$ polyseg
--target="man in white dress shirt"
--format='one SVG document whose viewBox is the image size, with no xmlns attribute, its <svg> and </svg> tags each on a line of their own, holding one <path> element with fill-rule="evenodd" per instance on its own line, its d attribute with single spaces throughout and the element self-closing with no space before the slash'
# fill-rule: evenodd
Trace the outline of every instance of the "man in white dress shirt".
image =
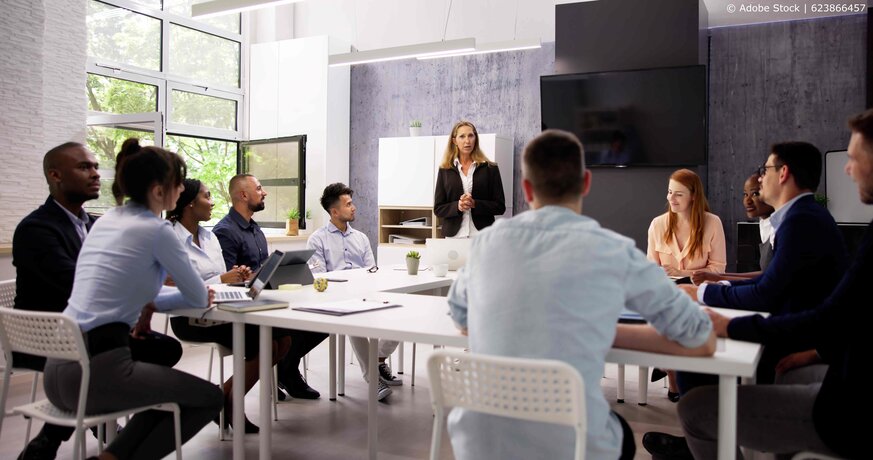
<svg viewBox="0 0 873 460">
<path fill-rule="evenodd" d="M 308 239 L 308 248 L 316 250 L 309 262 L 313 273 L 326 272 L 358 268 L 367 268 L 375 266 L 373 253 L 367 236 L 349 225 L 355 220 L 356 208 L 352 200 L 353 190 L 341 183 L 334 183 L 326 187 L 321 198 L 321 204 L 330 215 L 330 221 L 323 227 L 315 231 Z M 394 376 L 385 360 L 397 347 L 399 342 L 380 339 L 378 352 L 379 360 L 379 381 L 377 394 L 378 400 L 382 401 L 392 393 L 391 386 L 402 385 L 402 380 Z M 350 337 L 352 347 L 359 361 L 365 381 L 369 382 L 368 339 L 359 337 Z"/>
</svg>

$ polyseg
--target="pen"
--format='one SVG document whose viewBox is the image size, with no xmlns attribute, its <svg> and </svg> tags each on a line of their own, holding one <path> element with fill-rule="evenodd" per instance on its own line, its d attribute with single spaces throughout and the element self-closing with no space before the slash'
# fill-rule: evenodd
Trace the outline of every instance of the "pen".
<svg viewBox="0 0 873 460">
<path fill-rule="evenodd" d="M 376 302 L 380 302 L 379 300 L 376 300 L 363 298 L 362 301 L 365 302 L 369 301 Z M 386 301 L 380 301 L 384 304 L 388 304 L 390 302 Z"/>
</svg>

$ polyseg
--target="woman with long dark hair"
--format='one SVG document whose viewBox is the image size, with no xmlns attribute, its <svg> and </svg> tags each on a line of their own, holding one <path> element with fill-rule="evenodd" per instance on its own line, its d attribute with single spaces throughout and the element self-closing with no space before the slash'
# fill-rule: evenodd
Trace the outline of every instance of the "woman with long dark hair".
<svg viewBox="0 0 873 460">
<path fill-rule="evenodd" d="M 137 321 L 143 306 L 153 301 L 157 309 L 163 311 L 178 308 L 207 308 L 211 303 L 212 295 L 192 266 L 185 251 L 168 222 L 159 216 L 165 210 L 173 209 L 181 191 L 186 172 L 185 162 L 176 154 L 157 147 L 141 147 L 135 139 L 124 142 L 116 180 L 119 191 L 129 199 L 127 203 L 110 210 L 93 225 L 78 257 L 73 290 L 64 313 L 78 323 L 83 333 L 90 357 L 90 378 L 86 413 L 105 413 L 165 402 L 177 403 L 181 410 L 182 443 L 191 438 L 217 414 L 222 406 L 222 393 L 215 385 L 185 372 L 132 359 L 128 343 L 130 329 Z M 174 450 L 173 414 L 160 411 L 147 411 L 135 415 L 120 434 L 101 455 L 101 459 L 147 459 L 162 458 Z M 77 362 L 49 359 L 45 367 L 45 388 L 48 399 L 62 410 L 75 411 L 81 371 Z M 168 273 L 178 288 L 162 287 Z"/>
</svg>

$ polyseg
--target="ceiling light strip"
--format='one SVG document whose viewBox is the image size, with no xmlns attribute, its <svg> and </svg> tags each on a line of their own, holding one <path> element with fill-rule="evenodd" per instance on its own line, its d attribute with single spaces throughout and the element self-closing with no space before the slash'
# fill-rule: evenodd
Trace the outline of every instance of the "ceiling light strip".
<svg viewBox="0 0 873 460">
<path fill-rule="evenodd" d="M 388 61 L 430 56 L 436 56 L 451 53 L 457 53 L 475 51 L 476 47 L 474 38 L 466 38 L 443 41 L 401 46 L 333 55 L 329 56 L 329 66 L 336 66 L 351 65 L 375 62 Z"/>
<path fill-rule="evenodd" d="M 419 60 L 424 60 L 441 58 L 492 53 L 500 52 L 524 50 L 541 48 L 541 39 L 525 39 L 523 40 L 515 40 L 509 41 L 488 43 L 477 46 L 475 50 L 442 54 L 434 56 L 426 56 L 418 57 Z"/>
<path fill-rule="evenodd" d="M 271 7 L 298 2 L 303 0 L 212 0 L 192 5 L 192 17 L 200 19 L 253 10 L 262 8 Z"/>
</svg>

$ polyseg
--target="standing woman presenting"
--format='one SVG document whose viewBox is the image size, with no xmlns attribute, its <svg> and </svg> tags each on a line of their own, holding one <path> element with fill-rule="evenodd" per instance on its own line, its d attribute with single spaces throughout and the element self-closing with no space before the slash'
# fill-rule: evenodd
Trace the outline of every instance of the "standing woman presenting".
<svg viewBox="0 0 873 460">
<path fill-rule="evenodd" d="M 218 413 L 222 406 L 222 393 L 215 385 L 187 373 L 163 366 L 132 360 L 128 343 L 131 327 L 137 322 L 144 305 L 154 302 L 155 307 L 162 311 L 179 308 L 206 308 L 211 302 L 212 296 L 191 263 L 185 250 L 169 223 L 160 217 L 161 211 L 173 209 L 181 191 L 186 172 L 184 161 L 177 154 L 155 147 L 141 147 L 135 139 L 124 142 L 116 180 L 121 193 L 130 199 L 125 205 L 112 208 L 93 225 L 81 250 L 76 267 L 73 290 L 63 314 L 75 320 L 81 328 L 90 357 L 90 377 L 86 414 L 98 414 L 165 402 L 177 403 L 180 407 L 182 443 L 191 438 Z M 101 459 L 161 459 L 175 449 L 173 414 L 159 411 L 146 411 L 134 415 L 119 435 L 100 456 Z M 78 362 L 49 359 L 45 367 L 45 392 L 50 401 L 63 410 L 75 411 L 78 401 L 78 389 L 81 373 Z M 178 288 L 161 287 L 168 273 Z"/>
<path fill-rule="evenodd" d="M 689 169 L 681 169 L 674 172 L 669 178 L 667 197 L 667 212 L 653 219 L 648 230 L 647 258 L 664 268 L 668 275 L 685 277 L 699 271 L 704 271 L 720 274 L 724 272 L 726 265 L 726 247 L 724 231 L 719 217 L 709 212 L 709 206 L 703 191 L 703 185 L 698 175 Z M 679 401 L 679 390 L 676 384 L 674 371 L 664 371 L 655 367 L 650 381 L 658 381 L 666 375 L 669 383 L 668 398 L 673 402 Z"/>
<path fill-rule="evenodd" d="M 441 220 L 443 237 L 460 238 L 468 238 L 494 223 L 495 216 L 502 215 L 506 209 L 502 182 L 497 164 L 488 160 L 480 148 L 478 134 L 474 125 L 467 121 L 459 121 L 453 128 L 438 173 L 434 196 L 434 212 Z"/>
</svg>

